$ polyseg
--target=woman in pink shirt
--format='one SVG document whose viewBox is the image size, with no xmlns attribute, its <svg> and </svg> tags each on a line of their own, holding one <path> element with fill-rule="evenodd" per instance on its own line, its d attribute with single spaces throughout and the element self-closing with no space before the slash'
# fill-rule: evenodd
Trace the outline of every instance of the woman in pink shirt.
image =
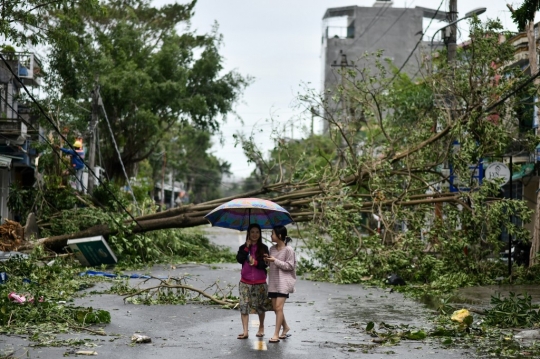
<svg viewBox="0 0 540 359">
<path fill-rule="evenodd" d="M 271 298 L 274 311 L 276 315 L 276 323 L 274 335 L 269 341 L 271 343 L 276 343 L 283 339 L 288 338 L 290 329 L 285 319 L 283 309 L 286 299 L 289 298 L 289 294 L 295 291 L 296 274 L 295 272 L 296 262 L 294 250 L 286 244 L 292 240 L 287 235 L 287 229 L 283 226 L 275 226 L 272 232 L 271 238 L 275 245 L 270 248 L 269 254 L 264 260 L 270 264 L 268 290 L 268 297 Z M 278 332 L 282 329 L 281 334 Z"/>
<path fill-rule="evenodd" d="M 256 335 L 258 337 L 264 336 L 264 323 L 266 307 L 265 306 L 268 296 L 268 287 L 266 281 L 267 277 L 266 272 L 267 265 L 264 259 L 269 253 L 268 247 L 262 243 L 261 228 L 258 224 L 250 224 L 247 231 L 246 243 L 240 246 L 237 255 L 237 261 L 242 264 L 241 277 L 239 285 L 239 304 L 243 329 L 243 333 L 238 335 L 238 339 L 248 339 L 248 325 L 249 315 L 252 309 L 258 313 L 259 319 L 259 329 Z"/>
</svg>

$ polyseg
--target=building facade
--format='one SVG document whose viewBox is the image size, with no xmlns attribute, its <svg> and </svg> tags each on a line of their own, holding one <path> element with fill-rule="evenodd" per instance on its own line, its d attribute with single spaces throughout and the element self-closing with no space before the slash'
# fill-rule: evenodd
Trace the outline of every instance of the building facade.
<svg viewBox="0 0 540 359">
<path fill-rule="evenodd" d="M 20 220 L 17 213 L 10 213 L 7 206 L 10 186 L 15 183 L 22 187 L 31 187 L 35 181 L 35 169 L 38 155 L 32 146 L 33 141 L 37 141 L 39 128 L 36 117 L 32 116 L 31 106 L 27 103 L 21 101 L 22 87 L 21 81 L 31 91 L 40 88 L 41 64 L 40 60 L 34 53 L 7 51 L 2 51 L 2 55 L 7 62 L 0 61 L 0 218 L 0 222 L 9 219 Z M 13 75 L 16 74 L 20 81 Z"/>
<path fill-rule="evenodd" d="M 363 55 L 382 51 L 382 59 L 388 59 L 398 68 L 404 66 L 402 71 L 412 76 L 418 73 L 422 61 L 420 52 L 423 46 L 418 46 L 418 42 L 422 41 L 423 31 L 423 20 L 426 18 L 445 21 L 447 17 L 446 12 L 433 10 L 420 7 L 410 8 L 395 8 L 391 1 L 377 0 L 372 7 L 349 6 L 327 9 L 323 17 L 323 26 L 321 59 L 322 65 L 322 82 L 321 87 L 325 93 L 339 85 L 342 80 L 338 70 L 343 67 L 353 65 L 358 68 L 368 67 L 375 71 L 375 61 Z M 325 132 L 329 129 L 326 121 L 323 126 Z"/>
</svg>

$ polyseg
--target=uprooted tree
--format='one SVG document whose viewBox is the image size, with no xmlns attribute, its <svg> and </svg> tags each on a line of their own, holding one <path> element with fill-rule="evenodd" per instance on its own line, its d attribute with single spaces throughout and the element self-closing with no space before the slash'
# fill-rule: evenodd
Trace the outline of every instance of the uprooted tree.
<svg viewBox="0 0 540 359">
<path fill-rule="evenodd" d="M 262 155 L 248 136 L 240 138 L 246 152 L 257 165 L 258 176 L 262 180 L 260 189 L 244 194 L 272 199 L 289 210 L 296 222 L 312 222 L 313 234 L 307 246 L 314 252 L 313 261 L 304 265 L 325 275 L 331 273 L 343 281 L 358 281 L 360 277 L 399 271 L 405 278 L 430 281 L 439 273 L 462 271 L 479 276 L 494 270 L 504 273 L 504 266 L 497 260 L 486 260 L 498 253 L 504 243 L 499 238 L 503 229 L 519 240 L 529 240 L 529 233 L 511 221 L 511 216 L 527 222 L 531 213 L 524 202 L 502 198 L 498 181 L 479 184 L 474 175 L 481 161 L 489 161 L 519 150 L 532 149 L 533 143 L 528 133 L 520 132 L 520 116 L 526 116 L 527 99 L 532 89 L 532 83 L 519 68 L 513 66 L 514 50 L 511 44 L 504 41 L 505 33 L 498 22 L 489 21 L 483 25 L 475 19 L 471 24 L 471 40 L 459 50 L 457 63 L 447 64 L 442 57 L 429 57 L 413 80 L 383 61 L 380 53 L 371 55 L 370 61 L 376 66 L 343 69 L 344 82 L 333 92 L 320 95 L 309 91 L 300 98 L 306 109 L 318 108 L 330 125 L 327 137 L 313 136 L 301 141 L 288 141 L 278 137 L 269 159 Z M 185 206 L 162 212 L 124 219 L 123 230 L 125 234 L 134 234 L 161 229 L 197 226 L 206 223 L 203 215 L 230 198 Z M 71 238 L 94 235 L 112 235 L 119 227 L 101 223 L 78 232 L 40 239 L 48 248 L 59 249 Z M 384 230 L 375 234 L 372 215 L 376 216 Z M 450 178 L 457 191 L 449 191 L 447 185 Z M 437 261 L 442 255 L 452 261 Z M 465 275 L 459 282 L 468 282 Z"/>
</svg>

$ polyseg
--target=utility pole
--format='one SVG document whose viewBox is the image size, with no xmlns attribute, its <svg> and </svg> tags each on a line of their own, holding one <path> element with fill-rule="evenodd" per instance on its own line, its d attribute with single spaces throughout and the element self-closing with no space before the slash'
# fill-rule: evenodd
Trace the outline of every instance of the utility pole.
<svg viewBox="0 0 540 359">
<path fill-rule="evenodd" d="M 456 57 L 457 45 L 457 22 L 449 26 L 450 31 L 450 35 L 448 40 L 447 49 L 448 54 L 447 55 L 447 60 L 450 64 L 454 62 Z M 457 0 L 450 0 L 449 3 L 448 21 L 451 23 L 456 21 L 458 12 L 457 9 Z"/>
<path fill-rule="evenodd" d="M 315 135 L 314 134 L 314 119 L 316 111 L 314 107 L 312 106 L 310 107 L 311 119 L 311 136 Z"/>
<path fill-rule="evenodd" d="M 341 130 L 339 134 L 341 136 L 340 161 L 342 166 L 344 167 L 346 163 L 345 158 L 345 149 L 347 145 L 347 142 L 345 137 L 348 133 L 347 114 L 348 114 L 347 103 L 345 94 L 346 76 L 345 69 L 348 67 L 352 67 L 355 65 L 349 65 L 346 54 L 340 49 L 341 59 L 339 64 L 334 63 L 331 67 L 340 67 L 341 71 L 341 78 L 342 94 L 341 98 L 342 106 L 342 111 Z"/>
<path fill-rule="evenodd" d="M 345 96 L 345 69 L 348 65 L 347 57 L 346 54 L 342 53 L 341 56 L 341 60 L 340 64 L 341 70 L 341 82 L 343 94 L 342 97 L 342 108 L 343 124 L 344 130 L 346 125 L 347 117 L 347 108 Z"/>
<path fill-rule="evenodd" d="M 166 160 L 166 153 L 164 150 L 162 161 L 163 161 L 162 166 L 162 171 L 161 190 L 161 211 L 164 211 L 165 209 L 165 197 L 164 180 L 165 176 Z"/>
<path fill-rule="evenodd" d="M 96 77 L 94 88 L 92 92 L 92 98 L 90 130 L 90 139 L 89 141 L 90 145 L 89 149 L 88 166 L 90 170 L 88 174 L 87 192 L 91 195 L 93 191 L 94 184 L 94 180 L 93 174 L 95 173 L 96 141 L 96 129 L 98 121 L 99 101 L 99 89 L 98 80 Z"/>
</svg>

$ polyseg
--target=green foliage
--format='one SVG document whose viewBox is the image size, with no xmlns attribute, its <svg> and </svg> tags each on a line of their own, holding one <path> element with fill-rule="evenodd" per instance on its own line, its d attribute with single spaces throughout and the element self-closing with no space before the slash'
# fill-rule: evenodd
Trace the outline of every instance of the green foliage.
<svg viewBox="0 0 540 359">
<path fill-rule="evenodd" d="M 115 0 L 101 3 L 98 11 L 89 11 L 81 4 L 77 3 L 71 8 L 59 8 L 51 17 L 51 22 L 56 23 L 59 36 L 52 35 L 50 57 L 51 75 L 48 79 L 51 101 L 65 112 L 59 123 L 83 131 L 87 125 L 87 115 L 76 109 L 70 103 L 89 108 L 88 98 L 98 75 L 103 104 L 121 152 L 121 157 L 129 176 L 136 174 L 137 164 L 160 152 L 160 143 L 164 141 L 167 134 L 184 130 L 182 124 L 189 124 L 198 129 L 214 133 L 219 129 L 222 117 L 231 111 L 234 103 L 250 80 L 234 72 L 223 72 L 223 59 L 219 52 L 221 38 L 216 28 L 209 34 L 198 35 L 189 29 L 189 21 L 194 12 L 195 0 L 184 4 L 170 4 L 157 7 L 146 0 Z M 124 176 L 115 150 L 110 141 L 104 141 L 100 144 L 106 173 L 117 182 L 122 183 Z M 106 121 L 100 122 L 100 133 L 109 133 Z M 65 33 L 72 35 L 66 39 Z"/>
<path fill-rule="evenodd" d="M 24 188 L 15 182 L 10 185 L 9 189 L 9 193 L 7 201 L 7 206 L 10 211 L 15 215 L 19 216 L 22 224 L 24 224 L 28 215 L 33 209 L 36 192 L 34 188 Z"/>
<path fill-rule="evenodd" d="M 211 243 L 207 237 L 199 230 L 195 229 L 171 229 L 167 230 L 155 231 L 147 234 L 149 239 L 160 253 L 167 257 L 186 262 L 219 263 L 228 263 L 235 262 L 235 254 L 230 252 L 228 249 L 224 249 Z M 157 261 L 156 257 L 153 261 Z"/>
<path fill-rule="evenodd" d="M 292 181 L 297 182 L 304 181 L 309 183 L 319 178 L 323 177 L 328 170 L 328 164 L 336 160 L 337 154 L 334 144 L 331 138 L 325 135 L 310 135 L 303 139 L 298 140 L 282 139 L 276 132 L 274 140 L 275 146 L 270 152 L 268 159 L 263 159 L 258 149 L 251 144 L 252 139 L 244 136 L 237 136 L 237 141 L 241 142 L 245 153 L 249 160 L 255 163 L 257 168 L 245 181 L 243 189 L 245 192 L 260 188 L 265 183 L 278 183 L 284 181 Z"/>
<path fill-rule="evenodd" d="M 38 259 L 45 255 L 41 246 L 32 253 L 30 259 L 14 258 L 0 264 L 0 271 L 8 274 L 8 281 L 0 286 L 0 331 L 4 334 L 10 334 L 29 335 L 30 339 L 38 345 L 51 345 L 52 339 L 58 333 L 77 330 L 90 324 L 110 322 L 110 313 L 98 309 L 78 307 L 72 304 L 73 299 L 81 289 L 88 288 L 101 278 L 79 277 L 80 268 L 74 266 L 72 261 L 58 258 L 46 265 Z M 12 292 L 24 295 L 27 301 L 22 304 L 11 302 L 7 295 Z"/>
<path fill-rule="evenodd" d="M 518 26 L 519 31 L 526 31 L 526 24 L 530 22 L 534 22 L 536 12 L 540 9 L 540 1 L 536 0 L 524 0 L 520 6 L 511 13 L 512 18 Z"/>
<path fill-rule="evenodd" d="M 460 286 L 494 283 L 496 278 L 507 274 L 506 264 L 500 260 L 500 253 L 507 245 L 500 239 L 503 230 L 512 235 L 513 240 L 528 243 L 531 234 L 521 225 L 530 221 L 532 212 L 525 201 L 501 198 L 500 183 L 484 181 L 481 187 L 472 175 L 471 166 L 501 157 L 516 148 L 530 150 L 535 143 L 530 137 L 519 135 L 520 123 L 516 118 L 526 99 L 535 91 L 532 84 L 514 92 L 527 78 L 519 68 L 505 65 L 513 62 L 515 49 L 510 42 L 500 42 L 501 37 L 508 34 L 498 21 L 481 22 L 474 18 L 471 22 L 471 42 L 459 49 L 456 63 L 448 64 L 443 55 L 426 64 L 431 71 L 420 68 L 421 76 L 411 78 L 383 61 L 380 53 L 365 56 L 361 62 L 372 63 L 376 67 L 352 67 L 343 72 L 343 81 L 322 98 L 305 96 L 306 108 L 316 102 L 322 106 L 336 150 L 344 153 L 329 161 L 323 175 L 312 167 L 304 167 L 286 178 L 301 189 L 306 183 L 301 181 L 312 175 L 322 192 L 302 209 L 313 212 L 314 226 L 305 236 L 310 257 L 299 262 L 299 273 L 310 273 L 312 278 L 347 283 L 369 281 L 381 285 L 389 274 L 397 272 L 405 281 L 422 285 L 414 291 L 447 293 Z M 463 190 L 453 195 L 447 188 L 451 168 L 455 186 Z M 374 215 L 380 219 L 381 233 L 376 233 Z M 494 106 L 505 94 L 514 94 L 504 102 Z M 279 168 L 294 168 L 294 164 L 284 161 Z M 448 196 L 448 201 L 435 203 L 436 197 Z M 523 278 L 532 276 L 524 271 L 518 271 Z"/>
<path fill-rule="evenodd" d="M 62 0 L 51 2 L 44 2 L 40 0 L 7 0 L 2 2 L 2 16 L 0 22 L 0 33 L 6 39 L 8 39 L 18 45 L 35 45 L 47 42 L 52 30 L 44 19 L 53 11 L 60 9 L 66 9 L 78 2 L 70 0 Z M 79 2 L 81 7 L 90 10 L 96 6 L 97 1 L 91 0 L 87 0 Z M 57 31 L 57 36 L 61 33 Z"/>
<path fill-rule="evenodd" d="M 540 315 L 538 305 L 533 305 L 531 296 L 526 293 L 522 294 L 517 294 L 510 292 L 508 297 L 504 298 L 500 298 L 500 293 L 496 296 L 491 296 L 491 302 L 492 308 L 486 312 L 485 321 L 486 324 L 503 328 L 512 328 L 535 327 L 540 324 Z"/>
<path fill-rule="evenodd" d="M 161 152 L 150 157 L 149 162 L 152 168 L 152 177 L 156 183 L 169 183 L 168 173 L 163 173 L 164 165 L 167 172 L 171 172 L 175 180 L 184 182 L 185 190 L 190 194 L 190 203 L 200 203 L 221 197 L 220 187 L 223 175 L 230 174 L 230 164 L 211 153 L 212 143 L 210 133 L 188 124 L 184 124 L 174 128 L 168 133 L 164 135 L 164 139 L 161 144 Z"/>
</svg>

